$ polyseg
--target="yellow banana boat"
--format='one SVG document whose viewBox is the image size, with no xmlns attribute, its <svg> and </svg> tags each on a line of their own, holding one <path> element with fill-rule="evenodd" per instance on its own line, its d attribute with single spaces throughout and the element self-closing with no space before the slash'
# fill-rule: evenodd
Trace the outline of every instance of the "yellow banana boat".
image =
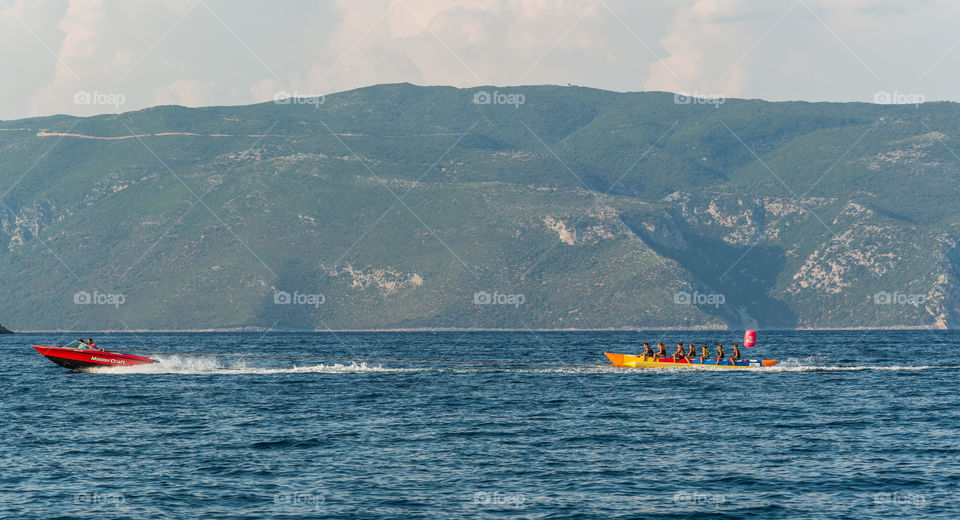
<svg viewBox="0 0 960 520">
<path fill-rule="evenodd" d="M 669 367 L 692 368 L 727 369 L 758 368 L 775 366 L 779 360 L 745 360 L 737 361 L 725 360 L 718 363 L 713 359 L 702 360 L 696 359 L 690 360 L 682 359 L 646 357 L 636 355 L 609 353 L 604 352 L 614 366 L 630 368 L 658 368 Z"/>
</svg>

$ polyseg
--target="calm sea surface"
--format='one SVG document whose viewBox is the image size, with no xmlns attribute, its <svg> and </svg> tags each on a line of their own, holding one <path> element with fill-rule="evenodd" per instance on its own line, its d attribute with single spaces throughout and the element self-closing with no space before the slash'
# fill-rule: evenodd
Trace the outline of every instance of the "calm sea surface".
<svg viewBox="0 0 960 520">
<path fill-rule="evenodd" d="M 745 357 L 781 359 L 777 368 L 752 371 L 692 371 L 574 367 L 360 363 L 302 359 L 156 356 L 162 363 L 137 370 L 111 369 L 95 374 L 69 372 L 39 356 L 31 344 L 64 344 L 74 337 L 54 334 L 0 335 L 0 517 L 5 518 L 716 518 L 960 518 L 960 332 L 762 332 L 757 349 L 745 349 Z M 230 334 L 99 334 L 95 339 L 106 349 L 409 359 L 605 364 L 604 351 L 635 353 L 641 341 L 735 343 L 737 333 L 701 332 Z"/>
</svg>

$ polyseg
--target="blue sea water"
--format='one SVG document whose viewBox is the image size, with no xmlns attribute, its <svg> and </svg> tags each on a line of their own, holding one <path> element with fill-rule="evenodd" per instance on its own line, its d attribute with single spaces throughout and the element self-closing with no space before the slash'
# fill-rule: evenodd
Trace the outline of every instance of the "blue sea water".
<svg viewBox="0 0 960 520">
<path fill-rule="evenodd" d="M 134 369 L 109 368 L 99 373 L 77 373 L 58 367 L 34 352 L 30 344 L 64 344 L 74 337 L 57 334 L 0 335 L 3 357 L 0 366 L 0 518 L 960 518 L 960 356 L 960 332 L 762 332 L 757 349 L 745 349 L 746 357 L 781 359 L 776 368 L 747 371 L 693 371 L 669 369 L 617 369 L 604 366 L 514 366 L 357 362 L 280 358 L 156 356 L 162 363 Z M 98 334 L 95 339 L 106 349 L 464 361 L 607 364 L 602 352 L 636 352 L 640 341 L 733 343 L 741 338 L 730 331 L 655 332 L 557 332 Z"/>
</svg>

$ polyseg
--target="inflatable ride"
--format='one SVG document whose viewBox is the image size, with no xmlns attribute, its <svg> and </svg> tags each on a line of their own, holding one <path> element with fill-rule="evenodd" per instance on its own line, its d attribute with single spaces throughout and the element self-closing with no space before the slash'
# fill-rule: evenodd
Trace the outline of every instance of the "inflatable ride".
<svg viewBox="0 0 960 520">
<path fill-rule="evenodd" d="M 714 359 L 682 359 L 676 360 L 671 357 L 658 358 L 651 356 L 646 357 L 637 355 L 613 353 L 604 352 L 606 356 L 615 367 L 636 368 L 659 368 L 668 367 L 721 369 L 754 368 L 772 367 L 777 364 L 779 360 L 750 359 L 735 361 L 727 359 L 718 362 Z M 748 330 L 744 336 L 744 347 L 750 348 L 756 346 L 756 331 Z"/>
</svg>

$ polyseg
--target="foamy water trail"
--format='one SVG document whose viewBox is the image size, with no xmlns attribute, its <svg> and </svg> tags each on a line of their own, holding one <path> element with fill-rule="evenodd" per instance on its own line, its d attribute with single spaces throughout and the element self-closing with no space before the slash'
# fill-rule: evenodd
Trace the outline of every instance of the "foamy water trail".
<svg viewBox="0 0 960 520">
<path fill-rule="evenodd" d="M 958 370 L 960 366 L 946 365 L 925 365 L 915 366 L 893 365 L 853 365 L 839 366 L 821 357 L 783 360 L 774 367 L 757 367 L 732 369 L 699 368 L 670 366 L 650 368 L 622 368 L 611 366 L 565 366 L 522 367 L 506 365 L 501 366 L 479 365 L 475 366 L 465 365 L 452 366 L 432 365 L 411 366 L 407 365 L 385 366 L 363 362 L 299 365 L 285 368 L 258 366 L 245 360 L 231 360 L 228 364 L 212 357 L 171 356 L 157 358 L 159 363 L 126 367 L 107 367 L 92 369 L 93 373 L 110 374 L 214 374 L 231 375 L 254 374 L 292 374 L 315 373 L 328 374 L 425 372 L 480 373 L 502 371 L 537 374 L 557 373 L 574 375 L 583 374 L 696 373 L 760 372 L 765 373 L 803 372 Z"/>
<path fill-rule="evenodd" d="M 955 370 L 960 369 L 960 366 L 940 366 L 936 365 L 906 366 L 897 365 L 891 366 L 805 366 L 801 365 L 797 366 L 782 366 L 778 366 L 761 369 L 765 372 L 802 372 L 825 371 L 913 371 L 936 370 Z"/>
<path fill-rule="evenodd" d="M 129 367 L 107 367 L 95 369 L 91 372 L 105 374 L 182 374 L 195 375 L 214 374 L 231 375 L 254 374 L 288 374 L 311 373 L 365 373 L 388 372 L 407 372 L 416 370 L 407 368 L 391 368 L 363 363 L 339 364 L 341 363 L 307 365 L 285 368 L 267 367 L 252 365 L 244 361 L 237 361 L 225 364 L 214 358 L 182 357 L 178 356 L 164 357 L 157 356 L 158 363 L 133 366 Z"/>
</svg>

